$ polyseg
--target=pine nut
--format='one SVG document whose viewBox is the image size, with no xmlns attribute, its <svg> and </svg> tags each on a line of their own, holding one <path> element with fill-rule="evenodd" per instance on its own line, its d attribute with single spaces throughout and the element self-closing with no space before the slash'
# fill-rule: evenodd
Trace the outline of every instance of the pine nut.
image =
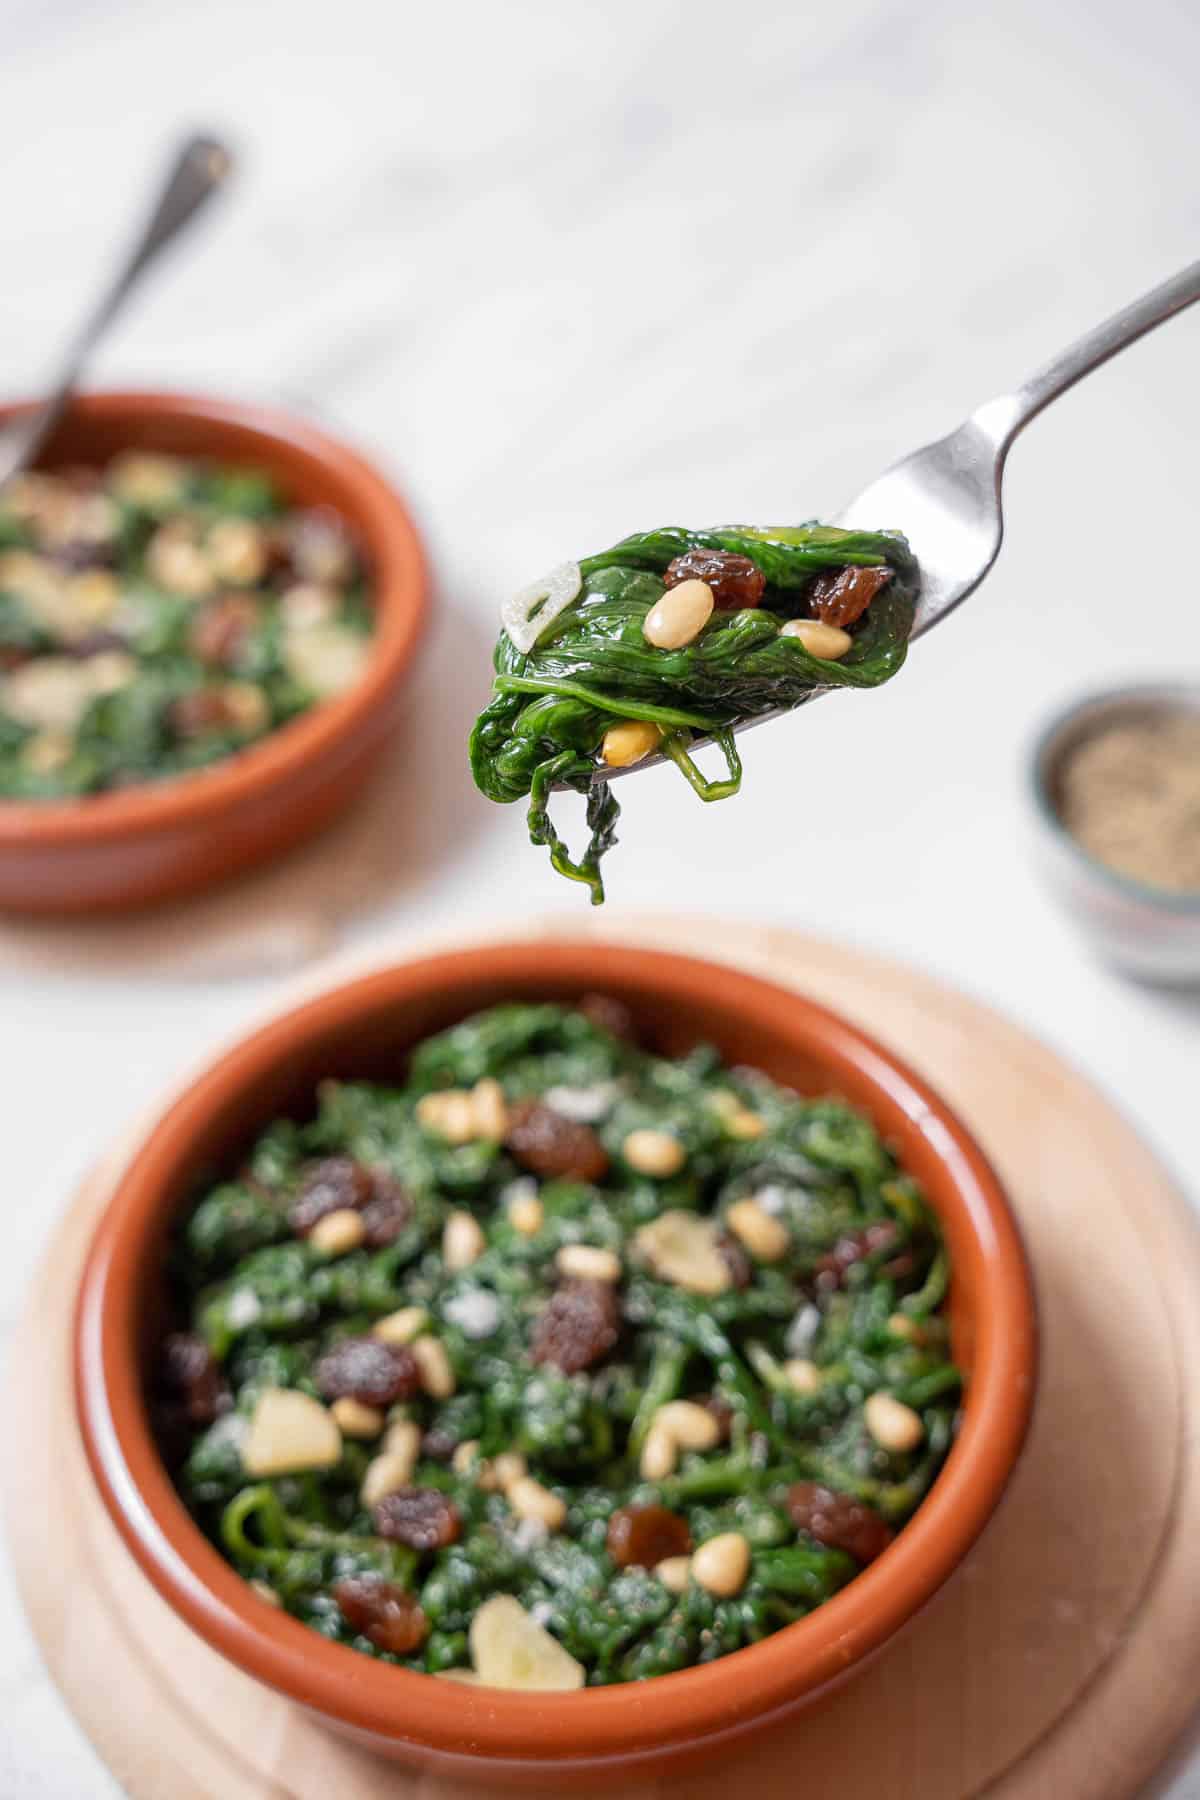
<svg viewBox="0 0 1200 1800">
<path fill-rule="evenodd" d="M 643 1444 L 639 1464 L 640 1473 L 645 1480 L 656 1481 L 664 1479 L 673 1473 L 677 1464 L 678 1448 L 675 1440 L 669 1431 L 659 1427 L 657 1421 L 652 1424 Z"/>
<path fill-rule="evenodd" d="M 267 1387 L 259 1395 L 239 1454 L 244 1470 L 255 1478 L 335 1466 L 342 1455 L 341 1433 L 330 1412 L 320 1402 L 299 1390 Z"/>
<path fill-rule="evenodd" d="M 717 1226 L 713 1219 L 678 1209 L 670 1209 L 638 1230 L 633 1241 L 635 1251 L 644 1258 L 658 1278 L 695 1293 L 713 1295 L 728 1291 L 732 1281 L 729 1265 L 721 1253 Z"/>
<path fill-rule="evenodd" d="M 791 1239 L 787 1228 L 780 1220 L 769 1213 L 753 1198 L 746 1198 L 733 1203 L 726 1212 L 726 1222 L 731 1230 L 758 1261 L 769 1263 L 780 1260 L 789 1250 Z"/>
<path fill-rule="evenodd" d="M 533 1194 L 521 1194 L 510 1201 L 507 1209 L 509 1222 L 520 1235 L 530 1237 L 536 1235 L 541 1229 L 544 1222 L 544 1208 L 541 1199 Z"/>
<path fill-rule="evenodd" d="M 372 1333 L 386 1342 L 398 1345 L 408 1345 L 429 1325 L 429 1315 L 423 1307 L 411 1306 L 400 1309 L 377 1320 L 372 1328 Z"/>
<path fill-rule="evenodd" d="M 654 1428 L 667 1431 L 678 1448 L 703 1451 L 715 1447 L 720 1438 L 720 1426 L 716 1417 L 705 1407 L 689 1401 L 673 1401 L 660 1406 L 654 1417 Z"/>
<path fill-rule="evenodd" d="M 629 1133 L 622 1146 L 622 1153 L 627 1164 L 638 1173 L 657 1178 L 667 1178 L 677 1173 L 686 1162 L 686 1153 L 680 1141 L 670 1133 L 653 1129 L 638 1129 Z M 680 591 L 673 588 L 672 593 Z"/>
<path fill-rule="evenodd" d="M 660 727 L 648 721 L 628 720 L 610 727 L 604 735 L 601 745 L 601 759 L 608 767 L 628 767 L 640 761 L 656 749 L 662 735 Z"/>
<path fill-rule="evenodd" d="M 918 1412 L 884 1392 L 878 1392 L 868 1397 L 863 1410 L 864 1421 L 870 1435 L 881 1448 L 892 1453 L 911 1452 L 924 1438 L 924 1427 Z"/>
<path fill-rule="evenodd" d="M 366 1469 L 360 1491 L 360 1496 L 365 1507 L 373 1507 L 390 1494 L 410 1484 L 414 1466 L 401 1454 L 385 1451 L 371 1460 Z"/>
<path fill-rule="evenodd" d="M 750 1544 L 741 1533 L 729 1532 L 709 1539 L 696 1550 L 691 1560 L 691 1576 L 698 1584 L 719 1597 L 728 1598 L 739 1592 L 745 1584 L 750 1569 Z"/>
<path fill-rule="evenodd" d="M 671 1592 L 678 1595 L 686 1591 L 691 1577 L 691 1557 L 684 1555 L 680 1555 L 667 1558 L 657 1564 L 653 1571 L 654 1576 Z"/>
<path fill-rule="evenodd" d="M 256 683 L 245 681 L 231 681 L 221 686 L 221 696 L 230 722 L 239 733 L 248 736 L 262 733 L 270 723 L 270 706 L 263 688 Z"/>
<path fill-rule="evenodd" d="M 333 1418 L 344 1436 L 369 1440 L 378 1437 L 384 1428 L 385 1416 L 379 1409 L 361 1402 L 349 1396 L 344 1396 L 334 1401 L 330 1409 Z"/>
<path fill-rule="evenodd" d="M 561 1530 L 567 1519 L 567 1507 L 562 1499 L 529 1475 L 521 1475 L 508 1486 L 506 1493 L 507 1503 L 519 1518 L 534 1520 L 542 1524 L 550 1531 Z"/>
<path fill-rule="evenodd" d="M 464 1440 L 455 1448 L 451 1460 L 451 1466 L 455 1473 L 462 1475 L 470 1475 L 478 1466 L 482 1467 L 479 1461 L 479 1440 Z"/>
<path fill-rule="evenodd" d="M 495 1078 L 485 1077 L 477 1083 L 471 1093 L 471 1098 L 477 1135 L 482 1138 L 499 1143 L 503 1142 L 508 1130 L 508 1113 L 502 1086 Z"/>
<path fill-rule="evenodd" d="M 320 1219 L 309 1234 L 308 1241 L 314 1250 L 327 1257 L 337 1257 L 359 1248 L 365 1239 L 365 1227 L 361 1214 L 352 1208 L 339 1208 Z"/>
<path fill-rule="evenodd" d="M 786 1361 L 783 1365 L 783 1372 L 790 1386 L 799 1394 L 812 1394 L 818 1391 L 821 1385 L 821 1374 L 817 1365 L 808 1359 L 794 1358 Z"/>
<path fill-rule="evenodd" d="M 279 1608 L 282 1604 L 280 1596 L 266 1581 L 259 1579 L 253 1579 L 249 1584 L 259 1597 L 267 1603 Z"/>
<path fill-rule="evenodd" d="M 701 632 L 711 616 L 714 604 L 713 592 L 708 584 L 698 579 L 689 579 L 666 591 L 646 615 L 643 627 L 644 638 L 653 646 L 669 650 L 680 648 L 692 642 Z"/>
<path fill-rule="evenodd" d="M 926 1333 L 918 1321 L 908 1315 L 897 1312 L 888 1317 L 887 1326 L 890 1334 L 916 1345 L 922 1345 L 926 1340 Z"/>
<path fill-rule="evenodd" d="M 460 1145 L 474 1140 L 477 1135 L 475 1112 L 472 1095 L 465 1090 L 454 1089 L 439 1091 L 425 1095 L 415 1104 L 414 1115 L 421 1126 L 451 1145 Z"/>
<path fill-rule="evenodd" d="M 749 1140 L 756 1139 L 764 1134 L 767 1128 L 765 1122 L 759 1115 L 744 1107 L 740 1107 L 726 1122 L 726 1128 L 730 1135 L 740 1140 Z"/>
<path fill-rule="evenodd" d="M 382 1451 L 404 1465 L 407 1470 L 405 1481 L 410 1479 L 419 1459 L 422 1440 L 421 1428 L 413 1420 L 401 1419 L 388 1426 L 382 1444 Z"/>
<path fill-rule="evenodd" d="M 614 1283 L 620 1280 L 622 1271 L 621 1259 L 611 1250 L 580 1244 L 565 1245 L 557 1252 L 556 1265 L 559 1273 L 570 1279 Z"/>
<path fill-rule="evenodd" d="M 473 1214 L 457 1208 L 447 1216 L 442 1236 L 442 1255 L 447 1271 L 456 1272 L 464 1270 L 476 1261 L 486 1248 L 486 1240 L 482 1229 Z"/>
<path fill-rule="evenodd" d="M 817 620 L 793 619 L 781 626 L 780 637 L 796 638 L 809 654 L 823 660 L 837 660 L 845 656 L 854 643 L 850 634 L 839 628 Z"/>
<path fill-rule="evenodd" d="M 487 1469 L 487 1485 L 502 1492 L 506 1492 L 527 1473 L 527 1462 L 523 1454 L 512 1450 L 499 1453 L 488 1462 Z"/>
<path fill-rule="evenodd" d="M 431 1398 L 444 1399 L 451 1397 L 456 1392 L 456 1378 L 446 1350 L 440 1340 L 429 1336 L 422 1336 L 414 1340 L 411 1345 L 412 1353 L 417 1362 L 424 1390 Z"/>
<path fill-rule="evenodd" d="M 432 1671 L 436 1678 L 466 1685 L 480 1685 L 480 1677 L 475 1670 L 468 1668 L 452 1668 Z"/>
</svg>

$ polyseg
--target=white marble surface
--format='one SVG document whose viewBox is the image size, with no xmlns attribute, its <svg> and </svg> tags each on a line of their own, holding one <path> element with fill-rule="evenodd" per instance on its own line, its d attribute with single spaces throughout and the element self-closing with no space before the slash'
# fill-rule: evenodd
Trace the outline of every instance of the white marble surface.
<svg viewBox="0 0 1200 1800">
<path fill-rule="evenodd" d="M 464 778 L 460 739 L 486 681 L 483 659 L 498 596 L 555 560 L 659 521 L 794 517 L 836 506 L 895 454 L 931 435 L 1117 305 L 1200 253 L 1195 163 L 1195 76 L 1200 29 L 1191 1 L 822 0 L 804 7 L 700 4 L 393 4 L 8 0 L 0 81 L 0 389 L 30 389 L 171 133 L 189 122 L 229 130 L 246 152 L 238 194 L 136 304 L 96 376 L 187 384 L 298 402 L 377 449 L 411 492 L 441 574 L 440 628 L 405 740 L 421 794 L 395 821 L 394 880 L 373 890 L 352 937 L 364 944 L 450 919 L 581 905 L 525 843 L 521 818 L 478 800 Z M 1092 682 L 1197 669 L 1200 641 L 1194 538 L 1200 312 L 1176 322 L 1053 409 L 1014 453 L 1008 485 L 1010 539 L 995 577 L 886 693 L 827 705 L 747 739 L 745 796 L 701 815 L 671 770 L 628 784 L 622 848 L 611 861 L 611 903 L 779 919 L 908 956 L 1004 1007 L 1087 1069 L 1191 1183 L 1200 1000 L 1129 987 L 1092 966 L 1027 869 L 1022 757 L 1045 710 Z M 7 1326 L 70 1181 L 156 1088 L 268 998 L 270 977 L 215 982 L 81 966 L 65 940 L 58 968 L 0 972 L 7 1244 L 0 1268 L 0 1326 Z M 0 1582 L 0 1795 L 87 1800 L 116 1791 L 44 1678 L 5 1575 Z M 1200 1768 L 1183 1765 L 1172 1795 L 1200 1797 Z"/>
</svg>

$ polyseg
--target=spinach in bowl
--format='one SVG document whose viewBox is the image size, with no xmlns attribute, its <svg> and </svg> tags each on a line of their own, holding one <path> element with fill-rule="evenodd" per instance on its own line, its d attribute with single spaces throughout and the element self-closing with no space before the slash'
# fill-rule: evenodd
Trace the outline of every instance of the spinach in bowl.
<svg viewBox="0 0 1200 1800">
<path fill-rule="evenodd" d="M 741 773 L 732 727 L 750 717 L 799 704 L 817 687 L 878 687 L 904 664 L 918 589 L 918 565 L 899 533 L 850 531 L 813 523 L 796 527 L 656 530 L 631 536 L 607 551 L 560 567 L 516 596 L 503 611 L 504 629 L 495 649 L 493 697 L 477 721 L 470 740 L 471 767 L 481 792 L 501 803 L 527 796 L 530 841 L 548 846 L 555 870 L 588 886 L 594 905 L 604 900 L 600 861 L 614 843 L 619 807 L 609 782 L 596 780 L 597 769 L 628 767 L 655 751 L 675 763 L 702 801 L 727 798 L 740 789 Z M 588 794 L 589 844 L 580 860 L 572 859 L 549 818 L 549 795 L 558 786 Z M 688 751 L 697 736 L 712 738 L 726 757 L 725 776 L 705 778 Z"/>
<path fill-rule="evenodd" d="M 293 510 L 262 472 L 130 451 L 102 469 L 80 467 L 22 474 L 0 492 L 0 800 L 59 800 L 182 774 L 233 754 L 354 681 L 370 652 L 371 612 L 365 569 L 345 524 L 330 512 Z"/>
<path fill-rule="evenodd" d="M 670 1061 L 636 1045 L 621 1007 L 599 998 L 572 1009 L 550 1004 L 497 1006 L 421 1044 L 402 1087 L 326 1082 L 310 1121 L 279 1120 L 261 1135 L 239 1173 L 208 1191 L 183 1222 L 173 1256 L 181 1328 L 165 1340 L 156 1405 L 163 1450 L 198 1524 L 260 1593 L 327 1637 L 413 1669 L 501 1686 L 564 1688 L 641 1679 L 718 1658 L 811 1612 L 884 1550 L 927 1493 L 954 1436 L 960 1377 L 947 1349 L 945 1252 L 932 1213 L 865 1118 L 835 1099 L 807 1100 L 702 1048 Z"/>
</svg>

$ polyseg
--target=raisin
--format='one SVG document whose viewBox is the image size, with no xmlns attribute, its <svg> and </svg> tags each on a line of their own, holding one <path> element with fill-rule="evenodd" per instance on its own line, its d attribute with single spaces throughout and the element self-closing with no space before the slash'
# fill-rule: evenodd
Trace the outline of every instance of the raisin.
<svg viewBox="0 0 1200 1800">
<path fill-rule="evenodd" d="M 744 1248 L 731 1234 L 723 1233 L 717 1239 L 717 1250 L 729 1273 L 732 1286 L 737 1290 L 743 1290 L 749 1286 L 753 1278 L 753 1266 Z"/>
<path fill-rule="evenodd" d="M 419 1552 L 441 1549 L 459 1540 L 462 1530 L 462 1519 L 458 1507 L 445 1493 L 433 1488 L 403 1487 L 387 1495 L 372 1509 L 376 1530 L 382 1537 L 405 1544 Z"/>
<path fill-rule="evenodd" d="M 229 730 L 234 725 L 234 718 L 226 699 L 222 694 L 211 689 L 198 689 L 179 696 L 172 701 L 167 711 L 167 719 L 171 730 L 178 739 L 186 741 L 216 732 Z"/>
<path fill-rule="evenodd" d="M 874 1509 L 849 1494 L 838 1492 L 816 1483 L 799 1482 L 789 1488 L 786 1500 L 787 1509 L 794 1525 L 825 1546 L 847 1552 L 862 1566 L 866 1566 L 882 1553 L 893 1540 L 893 1530 Z"/>
<path fill-rule="evenodd" d="M 814 1273 L 823 1288 L 840 1288 L 849 1270 L 862 1261 L 890 1247 L 898 1236 L 897 1226 L 885 1219 L 838 1239 L 831 1250 L 820 1257 L 815 1264 Z"/>
<path fill-rule="evenodd" d="M 204 1339 L 197 1334 L 180 1332 L 168 1335 L 163 1346 L 162 1378 L 164 1387 L 171 1397 L 179 1401 L 188 1420 L 194 1426 L 210 1425 L 229 1405 L 229 1397 L 218 1365 Z"/>
<path fill-rule="evenodd" d="M 551 1364 L 567 1375 L 575 1374 L 592 1366 L 609 1353 L 616 1344 L 620 1329 L 620 1310 L 617 1296 L 611 1284 L 591 1281 L 571 1281 L 558 1288 L 539 1315 L 532 1337 L 531 1353 L 535 1362 Z"/>
<path fill-rule="evenodd" d="M 454 1452 L 462 1440 L 459 1435 L 442 1426 L 434 1425 L 425 1432 L 421 1441 L 421 1458 L 445 1464 L 450 1462 Z"/>
<path fill-rule="evenodd" d="M 74 640 L 68 646 L 64 646 L 65 653 L 78 660 L 83 660 L 95 655 L 114 650 L 124 651 L 128 649 L 128 640 L 120 633 L 109 629 L 97 628 Z"/>
<path fill-rule="evenodd" d="M 298 1235 L 307 1235 L 324 1215 L 346 1209 L 362 1210 L 373 1197 L 374 1186 L 370 1172 L 365 1166 L 348 1157 L 331 1157 L 310 1165 L 304 1174 L 298 1193 L 289 1210 L 289 1224 Z"/>
<path fill-rule="evenodd" d="M 428 1621 L 415 1597 L 395 1584 L 373 1575 L 345 1577 L 333 1584 L 332 1593 L 344 1620 L 352 1630 L 368 1638 L 377 1648 L 399 1655 L 408 1655 L 422 1644 L 429 1631 Z"/>
<path fill-rule="evenodd" d="M 843 628 L 857 620 L 892 577 L 893 571 L 886 567 L 847 566 L 835 574 L 829 573 L 819 576 L 809 590 L 807 598 L 812 615 L 824 623 Z"/>
<path fill-rule="evenodd" d="M 534 1098 L 516 1104 L 511 1110 L 506 1144 L 514 1159 L 524 1168 L 545 1179 L 561 1177 L 584 1182 L 599 1182 L 610 1167 L 608 1155 L 596 1134 L 589 1126 L 568 1119 Z"/>
<path fill-rule="evenodd" d="M 315 1365 L 314 1380 L 325 1399 L 351 1398 L 369 1406 L 385 1408 L 395 1402 L 411 1398 L 421 1391 L 420 1371 L 416 1358 L 406 1346 L 392 1345 L 370 1335 L 344 1338 L 324 1353 Z"/>
<path fill-rule="evenodd" d="M 580 1000 L 577 1010 L 593 1025 L 619 1040 L 632 1043 L 637 1042 L 637 1033 L 633 1013 L 624 1003 L 611 996 L 596 993 L 586 995 Z"/>
<path fill-rule="evenodd" d="M 608 1525 L 606 1542 L 609 1555 L 619 1568 L 638 1566 L 652 1568 L 667 1558 L 691 1553 L 692 1542 L 688 1523 L 683 1516 L 657 1504 L 622 1506 L 612 1514 Z"/>
<path fill-rule="evenodd" d="M 412 1212 L 411 1199 L 399 1182 L 382 1170 L 372 1173 L 372 1188 L 371 1197 L 362 1208 L 366 1247 L 373 1250 L 383 1248 L 394 1241 L 409 1222 Z"/>
<path fill-rule="evenodd" d="M 189 648 L 200 661 L 211 667 L 230 669 L 236 667 L 259 620 L 259 605 L 252 597 L 244 594 L 225 594 L 207 602 L 197 610 L 188 634 Z"/>
<path fill-rule="evenodd" d="M 16 646 L 0 645 L 0 673 L 10 673 L 19 668 L 33 658 L 33 652 Z"/>
<path fill-rule="evenodd" d="M 667 589 L 689 579 L 700 579 L 712 589 L 715 609 L 736 610 L 760 605 L 766 584 L 765 575 L 749 557 L 735 553 L 709 549 L 693 549 L 676 558 L 668 565 L 664 578 Z"/>
</svg>

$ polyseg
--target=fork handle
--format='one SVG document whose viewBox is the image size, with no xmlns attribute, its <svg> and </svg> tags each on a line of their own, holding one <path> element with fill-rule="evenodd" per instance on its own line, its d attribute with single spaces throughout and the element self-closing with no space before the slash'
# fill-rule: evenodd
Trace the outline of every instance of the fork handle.
<svg viewBox="0 0 1200 1800">
<path fill-rule="evenodd" d="M 117 313 L 147 266 L 226 181 L 234 163 L 229 149 L 215 138 L 195 135 L 178 148 L 150 216 L 116 277 L 71 342 L 48 394 L 0 457 L 0 485 L 32 460 L 63 414 L 90 351 Z"/>
<path fill-rule="evenodd" d="M 1132 343 L 1200 299 L 1200 261 L 1194 262 L 1090 331 L 1044 365 L 1014 391 L 986 403 L 971 416 L 993 437 L 1002 452 L 1019 432 L 1041 410 L 1087 374 Z"/>
</svg>

